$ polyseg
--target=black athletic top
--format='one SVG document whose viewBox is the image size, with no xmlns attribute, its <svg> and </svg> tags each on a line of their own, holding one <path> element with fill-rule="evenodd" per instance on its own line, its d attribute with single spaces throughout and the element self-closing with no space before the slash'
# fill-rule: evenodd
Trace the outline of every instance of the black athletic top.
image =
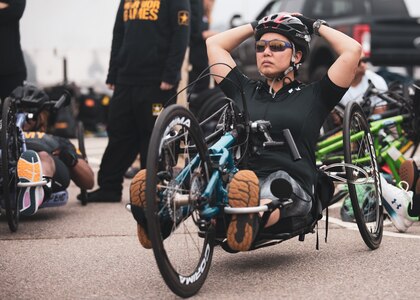
<svg viewBox="0 0 420 300">
<path fill-rule="evenodd" d="M 316 183 L 317 171 L 315 163 L 315 157 L 316 145 L 320 129 L 325 119 L 329 113 L 340 100 L 347 89 L 336 86 L 326 75 L 321 80 L 308 85 L 295 81 L 285 86 L 273 96 L 269 92 L 269 86 L 265 82 L 251 80 L 235 68 L 228 74 L 227 78 L 222 81 L 220 85 L 227 97 L 231 98 L 242 108 L 241 92 L 238 86 L 243 88 L 251 121 L 262 120 L 267 120 L 271 122 L 270 134 L 274 141 L 284 141 L 282 130 L 288 128 L 291 132 L 302 159 L 294 162 L 288 146 L 278 150 L 266 150 L 261 147 L 258 154 L 254 154 L 249 157 L 247 168 L 252 170 L 260 177 L 267 177 L 270 173 L 280 170 L 288 172 L 309 194 L 313 195 L 313 188 Z"/>
<path fill-rule="evenodd" d="M 159 83 L 163 81 L 172 84 L 178 83 L 180 79 L 180 71 L 184 58 L 186 49 L 189 42 L 190 26 L 190 0 L 121 0 L 114 25 L 112 45 L 108 75 L 106 83 L 112 84 L 147 85 Z"/>
<path fill-rule="evenodd" d="M 44 151 L 50 154 L 60 149 L 65 146 L 67 147 L 71 147 L 76 153 L 79 158 L 82 158 L 82 155 L 78 149 L 66 138 L 53 135 L 38 131 L 28 131 L 24 132 L 27 149 L 36 151 L 37 152 Z"/>
</svg>

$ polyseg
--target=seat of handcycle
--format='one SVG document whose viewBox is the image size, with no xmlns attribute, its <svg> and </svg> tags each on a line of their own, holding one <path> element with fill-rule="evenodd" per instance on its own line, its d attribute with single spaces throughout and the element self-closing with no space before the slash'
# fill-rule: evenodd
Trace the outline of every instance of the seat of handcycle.
<svg viewBox="0 0 420 300">
<path fill-rule="evenodd" d="M 313 198 L 312 209 L 306 216 L 293 216 L 280 219 L 278 223 L 268 228 L 262 229 L 258 234 L 251 248 L 251 250 L 278 243 L 294 237 L 299 236 L 299 240 L 304 241 L 304 235 L 308 233 L 314 233 L 314 229 L 317 224 L 318 220 L 322 219 L 323 215 L 322 213 L 324 209 L 328 207 L 328 204 L 332 198 L 334 193 L 334 183 L 328 175 L 322 171 L 318 170 L 317 182 L 315 190 L 316 192 Z"/>
<path fill-rule="evenodd" d="M 314 233 L 317 223 L 323 216 L 323 210 L 328 207 L 328 204 L 332 198 L 334 193 L 334 184 L 330 177 L 320 170 L 318 170 L 317 182 L 315 190 L 316 192 L 313 198 L 313 203 L 311 211 L 305 216 L 293 216 L 280 219 L 278 223 L 267 228 L 260 229 L 250 249 L 252 250 L 276 244 L 298 236 L 300 241 L 304 241 L 304 236 L 308 233 Z M 233 253 L 238 252 L 229 248 L 226 241 L 220 244 L 224 250 Z"/>
</svg>

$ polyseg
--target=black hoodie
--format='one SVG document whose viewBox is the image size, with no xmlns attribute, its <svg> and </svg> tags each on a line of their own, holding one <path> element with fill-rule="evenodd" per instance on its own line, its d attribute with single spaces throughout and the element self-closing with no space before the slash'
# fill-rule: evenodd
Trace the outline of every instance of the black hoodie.
<svg viewBox="0 0 420 300">
<path fill-rule="evenodd" d="M 6 1 L 4 0 L 0 2 L 9 3 L 8 7 L 4 9 L 0 9 L 0 76 L 22 74 L 22 78 L 26 78 L 26 69 L 20 43 L 19 21 L 23 14 L 26 2 L 25 0 L 10 0 Z"/>
<path fill-rule="evenodd" d="M 158 84 L 163 81 L 173 85 L 180 81 L 180 72 L 189 40 L 190 28 L 190 0 L 121 0 L 117 14 L 113 32 L 113 37 L 109 69 L 106 83 L 113 84 L 140 85 Z"/>
</svg>

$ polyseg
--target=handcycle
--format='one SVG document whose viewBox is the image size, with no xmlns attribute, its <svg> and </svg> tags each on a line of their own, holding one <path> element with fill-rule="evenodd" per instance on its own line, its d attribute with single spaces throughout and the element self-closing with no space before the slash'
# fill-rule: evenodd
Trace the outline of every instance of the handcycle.
<svg viewBox="0 0 420 300">
<path fill-rule="evenodd" d="M 413 157 L 417 150 L 420 139 L 420 89 L 416 84 L 400 86 L 399 88 L 383 92 L 377 90 L 371 83 L 364 95 L 361 107 L 366 116 L 368 121 L 373 142 L 380 171 L 387 176 L 387 180 L 397 186 L 401 179 L 398 171 L 401 163 L 405 160 L 405 156 Z M 333 130 L 330 135 L 326 134 L 318 143 L 316 153 L 318 166 L 324 165 L 328 165 L 331 169 L 337 166 L 335 163 L 344 161 L 343 143 L 343 134 L 342 127 L 337 127 L 337 130 Z M 369 100 L 371 96 L 376 96 L 383 100 L 387 105 L 388 109 L 380 114 L 374 114 Z M 349 194 L 346 189 L 340 189 L 333 197 L 330 204 L 336 203 Z M 359 160 L 364 159 L 361 156 Z"/>
<path fill-rule="evenodd" d="M 258 131 L 266 137 L 265 147 L 289 146 L 293 159 L 299 159 L 299 154 L 289 133 L 284 131 L 284 141 L 273 141 L 268 130 L 270 124 L 263 120 L 250 121 L 247 114 L 245 101 L 243 98 L 243 113 L 230 99 L 226 98 L 226 104 L 200 124 L 188 109 L 179 105 L 172 105 L 164 109 L 157 120 L 151 137 L 148 155 L 146 182 L 146 203 L 145 211 L 148 233 L 159 270 L 168 287 L 178 296 L 187 297 L 195 295 L 204 283 L 210 268 L 214 246 L 219 245 L 228 252 L 233 252 L 226 243 L 226 226 L 232 214 L 246 214 L 263 212 L 263 221 L 273 209 L 290 204 L 290 193 L 277 186 L 271 189 L 279 199 L 271 204 L 254 207 L 238 208 L 229 207 L 227 193 L 229 181 L 238 170 L 239 166 L 250 147 L 250 136 L 253 131 Z M 358 105 L 354 102 L 346 112 L 344 141 L 345 149 L 345 174 L 360 233 L 367 246 L 371 249 L 379 248 L 382 239 L 383 221 L 380 182 L 374 147 L 366 118 Z M 285 231 L 275 232 L 261 229 L 249 250 L 277 244 L 295 237 L 303 241 L 306 234 L 313 233 L 317 223 L 333 192 L 332 183 L 324 172 L 320 172 L 320 182 L 326 182 L 318 186 L 310 215 L 305 219 L 283 218 Z M 360 194 L 356 190 L 355 185 L 369 186 L 370 190 L 369 197 L 372 198 L 369 219 L 365 216 L 365 211 L 359 201 Z M 204 136 L 200 127 L 217 114 L 221 115 L 215 131 L 208 136 Z M 367 154 L 368 158 L 360 162 L 353 155 L 355 146 L 358 153 Z M 359 143 L 354 143 L 354 136 L 360 137 Z"/>
<path fill-rule="evenodd" d="M 47 184 L 47 180 L 31 183 L 22 183 L 18 181 L 17 174 L 17 162 L 23 152 L 27 150 L 23 128 L 24 123 L 32 119 L 36 119 L 38 114 L 43 110 L 48 110 L 53 114 L 57 112 L 60 108 L 69 104 L 71 99 L 66 91 L 58 100 L 50 100 L 48 95 L 34 86 L 27 85 L 24 87 L 19 87 L 8 97 L 2 102 L 2 113 L 0 139 L 1 171 L 1 194 L 0 209 L 4 210 L 8 223 L 9 229 L 13 232 L 17 231 L 20 217 L 19 211 L 18 194 L 19 188 L 24 188 L 30 186 L 42 186 Z M 49 198 L 44 200 L 39 208 L 59 206 L 66 204 L 68 199 L 68 195 L 67 191 L 59 191 L 61 192 L 52 193 Z M 83 135 L 78 136 L 79 143 L 83 139 Z"/>
</svg>

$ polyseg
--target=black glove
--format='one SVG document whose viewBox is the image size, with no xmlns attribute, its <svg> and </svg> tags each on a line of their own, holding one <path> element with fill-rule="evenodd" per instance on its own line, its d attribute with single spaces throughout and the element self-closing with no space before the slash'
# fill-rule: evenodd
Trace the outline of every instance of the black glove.
<svg viewBox="0 0 420 300">
<path fill-rule="evenodd" d="M 316 20 L 314 19 L 308 18 L 302 15 L 293 15 L 297 18 L 306 26 L 310 35 L 313 35 L 314 31 L 313 30 L 313 25 Z"/>
<path fill-rule="evenodd" d="M 70 168 L 74 167 L 77 164 L 78 160 L 78 156 L 76 150 L 76 149 L 72 143 L 67 139 L 62 137 L 57 137 L 57 139 L 59 143 L 59 147 L 60 151 L 59 156 L 60 160 L 64 162 L 64 164 Z"/>
</svg>

